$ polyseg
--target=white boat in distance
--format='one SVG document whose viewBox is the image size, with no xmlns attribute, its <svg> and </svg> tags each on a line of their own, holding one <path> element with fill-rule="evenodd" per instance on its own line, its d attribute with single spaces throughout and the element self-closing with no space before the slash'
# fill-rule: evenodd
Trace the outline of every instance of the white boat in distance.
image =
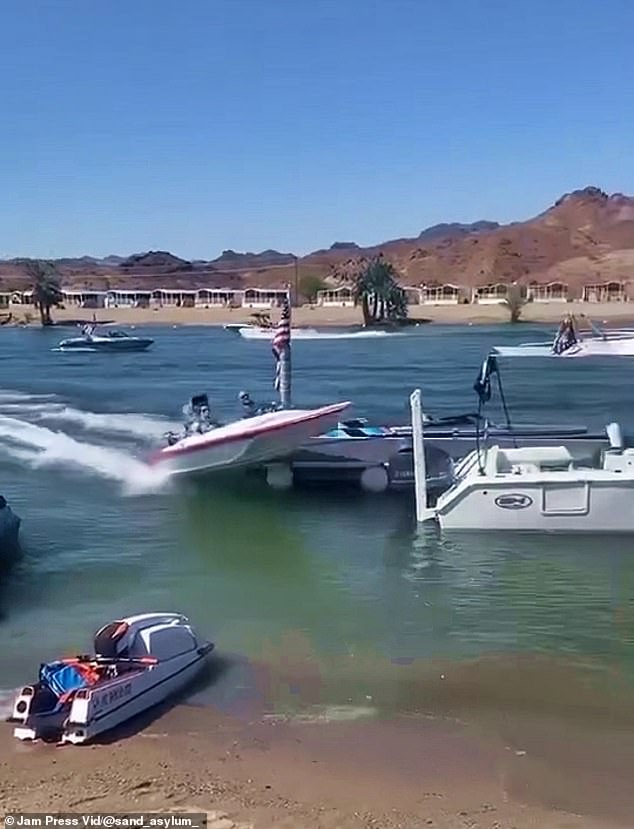
<svg viewBox="0 0 634 829">
<path fill-rule="evenodd" d="M 363 339 L 387 336 L 393 336 L 394 332 L 383 330 L 367 330 L 351 331 L 319 330 L 312 328 L 292 328 L 291 333 L 292 339 L 314 340 L 329 339 Z M 275 333 L 275 328 L 259 327 L 247 325 L 235 329 L 242 338 L 250 340 L 272 340 Z"/>
<path fill-rule="evenodd" d="M 628 336 L 622 335 L 608 336 L 604 339 L 594 337 L 581 340 L 562 353 L 558 354 L 553 351 L 552 343 L 526 343 L 515 346 L 497 346 L 492 349 L 493 354 L 503 357 L 550 357 L 568 359 L 573 358 L 592 357 L 615 356 L 629 357 L 634 356 L 634 334 Z"/>
<path fill-rule="evenodd" d="M 513 531 L 619 533 L 634 533 L 634 449 L 624 449 L 619 424 L 610 424 L 607 428 L 611 448 L 601 452 L 594 465 L 577 463 L 565 446 L 506 448 L 495 446 L 470 453 L 455 469 L 456 480 L 453 486 L 438 497 L 433 511 L 442 529 L 490 531 Z"/>
<path fill-rule="evenodd" d="M 326 431 L 338 422 L 340 414 L 351 405 L 348 401 L 320 408 L 307 410 L 290 409 L 267 412 L 220 426 L 214 426 L 171 440 L 169 445 L 156 452 L 150 457 L 149 462 L 167 469 L 173 475 L 210 472 L 255 465 L 279 458 L 284 458 L 312 437 Z M 192 403 L 208 415 L 208 404 L 205 396 L 193 399 Z"/>
<path fill-rule="evenodd" d="M 493 354 L 505 357 L 546 357 L 567 358 L 614 356 L 634 356 L 634 331 L 628 330 L 603 331 L 590 321 L 592 335 L 584 336 L 577 331 L 577 325 L 574 317 L 570 316 L 563 320 L 553 342 L 524 343 L 516 346 L 497 346 L 492 349 Z"/>
<path fill-rule="evenodd" d="M 59 660 L 41 665 L 37 683 L 22 688 L 17 695 L 9 722 L 15 723 L 14 736 L 21 740 L 52 739 L 65 743 L 82 744 L 156 705 L 183 688 L 194 679 L 204 665 L 214 647 L 212 643 L 200 639 L 185 616 L 175 613 L 159 613 L 155 612 L 127 617 L 107 624 L 96 633 L 94 639 L 95 655 Z"/>
</svg>

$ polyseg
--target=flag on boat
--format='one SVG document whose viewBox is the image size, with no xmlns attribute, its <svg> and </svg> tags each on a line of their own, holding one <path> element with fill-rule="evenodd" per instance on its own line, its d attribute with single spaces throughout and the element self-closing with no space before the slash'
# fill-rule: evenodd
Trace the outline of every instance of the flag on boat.
<svg viewBox="0 0 634 829">
<path fill-rule="evenodd" d="M 491 376 L 498 373 L 498 365 L 495 355 L 490 354 L 484 360 L 473 387 L 482 402 L 488 402 L 491 398 Z"/>
<path fill-rule="evenodd" d="M 578 339 L 575 330 L 574 317 L 568 315 L 561 323 L 557 334 L 553 343 L 552 350 L 555 355 L 560 355 L 578 343 Z"/>
<path fill-rule="evenodd" d="M 280 319 L 277 325 L 272 342 L 272 348 L 273 354 L 276 360 L 276 366 L 274 386 L 276 390 L 280 390 L 281 368 L 281 362 L 283 353 L 286 349 L 290 349 L 291 331 L 291 317 L 289 297 L 287 295 L 284 300 Z"/>
</svg>

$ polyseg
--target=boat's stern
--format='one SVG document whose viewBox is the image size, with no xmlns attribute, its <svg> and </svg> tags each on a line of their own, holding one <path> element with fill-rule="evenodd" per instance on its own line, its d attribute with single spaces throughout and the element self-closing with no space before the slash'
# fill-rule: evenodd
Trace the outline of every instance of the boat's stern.
<svg viewBox="0 0 634 829">
<path fill-rule="evenodd" d="M 26 725 L 30 715 L 31 707 L 35 694 L 35 686 L 24 686 L 18 693 L 14 701 L 12 712 L 7 721 L 14 724 L 14 736 L 19 739 L 24 740 L 36 738 L 35 728 Z"/>
</svg>

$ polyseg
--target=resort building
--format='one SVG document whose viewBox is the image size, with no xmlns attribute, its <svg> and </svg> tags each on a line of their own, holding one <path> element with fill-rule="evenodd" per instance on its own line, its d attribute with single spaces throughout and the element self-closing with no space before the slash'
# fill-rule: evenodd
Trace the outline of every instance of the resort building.
<svg viewBox="0 0 634 829">
<path fill-rule="evenodd" d="M 270 309 L 281 306 L 288 295 L 288 289 L 270 289 L 248 288 L 242 294 L 241 306 L 245 308 L 262 309 Z"/>
<path fill-rule="evenodd" d="M 148 290 L 144 291 L 109 290 L 107 294 L 104 306 L 110 308 L 127 307 L 149 307 L 152 297 L 153 292 Z"/>
<path fill-rule="evenodd" d="M 195 306 L 198 292 L 191 289 L 187 290 L 177 289 L 156 289 L 151 292 L 151 305 L 161 307 L 178 307 L 191 308 Z"/>
<path fill-rule="evenodd" d="M 320 306 L 325 307 L 352 307 L 354 304 L 354 296 L 353 289 L 347 286 L 341 286 L 337 288 L 317 291 L 317 301 Z"/>
<path fill-rule="evenodd" d="M 213 289 L 200 289 L 197 291 L 196 302 L 196 307 L 228 307 L 236 304 L 236 292 L 232 290 L 220 289 L 211 288 Z"/>
<path fill-rule="evenodd" d="M 618 302 L 623 302 L 628 301 L 625 282 L 610 281 L 610 282 L 584 285 L 582 293 L 582 301 L 595 303 Z"/>
<path fill-rule="evenodd" d="M 0 309 L 8 309 L 11 301 L 11 292 L 0 292 Z"/>
<path fill-rule="evenodd" d="M 529 300 L 542 303 L 551 302 L 566 302 L 568 299 L 568 286 L 566 283 L 556 282 L 545 283 L 541 284 L 536 282 L 532 283 L 528 286 L 528 292 L 527 296 Z"/>
<path fill-rule="evenodd" d="M 461 286 L 448 283 L 446 284 L 437 284 L 423 285 L 420 291 L 420 300 L 422 304 L 433 305 L 450 305 L 459 304 L 463 293 Z"/>
<path fill-rule="evenodd" d="M 506 299 L 508 290 L 508 285 L 504 283 L 496 283 L 479 287 L 474 289 L 472 302 L 480 304 L 498 304 L 502 302 Z"/>
<path fill-rule="evenodd" d="M 107 295 L 106 291 L 77 290 L 63 289 L 62 293 L 64 305 L 73 307 L 90 308 L 100 308 L 105 307 Z"/>
</svg>

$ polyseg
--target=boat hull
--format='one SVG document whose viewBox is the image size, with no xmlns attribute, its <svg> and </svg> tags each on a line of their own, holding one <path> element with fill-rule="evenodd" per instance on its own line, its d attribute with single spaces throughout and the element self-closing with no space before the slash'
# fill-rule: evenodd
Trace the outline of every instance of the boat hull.
<svg viewBox="0 0 634 829">
<path fill-rule="evenodd" d="M 516 481 L 501 480 L 478 484 L 461 484 L 441 497 L 436 505 L 438 522 L 443 530 L 552 532 L 561 533 L 634 533 L 634 480 L 620 481 L 617 487 L 613 481 L 579 477 L 577 481 L 552 479 L 548 484 L 523 479 Z"/>
<path fill-rule="evenodd" d="M 515 346 L 500 346 L 492 348 L 492 353 L 498 356 L 505 357 L 551 357 L 568 359 L 585 357 L 634 356 L 634 337 L 626 336 L 603 339 L 595 339 L 583 340 L 560 354 L 555 354 L 552 349 L 552 344 L 527 344 Z"/>
<path fill-rule="evenodd" d="M 371 330 L 349 331 L 319 330 L 306 328 L 304 329 L 292 329 L 291 334 L 293 341 L 300 339 L 308 340 L 327 339 L 362 339 L 389 336 L 393 333 L 383 330 Z M 247 327 L 237 328 L 237 333 L 243 338 L 249 340 L 272 340 L 275 333 L 275 329 L 257 328 Z"/>
<path fill-rule="evenodd" d="M 122 340 L 102 341 L 96 341 L 90 342 L 78 339 L 61 341 L 58 346 L 58 350 L 65 351 L 88 352 L 124 353 L 145 351 L 153 344 L 153 340 L 145 338 L 131 339 L 120 339 Z"/>
</svg>

